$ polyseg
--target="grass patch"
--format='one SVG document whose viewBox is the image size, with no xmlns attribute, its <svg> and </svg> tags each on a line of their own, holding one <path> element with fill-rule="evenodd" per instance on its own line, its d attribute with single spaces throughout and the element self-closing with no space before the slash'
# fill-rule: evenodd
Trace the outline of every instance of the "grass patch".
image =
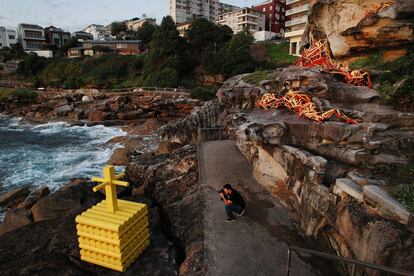
<svg viewBox="0 0 414 276">
<path fill-rule="evenodd" d="M 407 184 L 401 185 L 394 191 L 393 196 L 409 210 L 409 211 L 414 213 L 414 183 L 410 183 L 412 184 Z"/>
<path fill-rule="evenodd" d="M 294 63 L 296 61 L 297 57 L 289 54 L 289 42 L 285 41 L 286 42 L 276 43 L 263 43 L 266 48 L 272 60 L 272 62 L 280 66 L 286 65 L 290 65 Z"/>
<path fill-rule="evenodd" d="M 349 66 L 351 70 L 361 69 L 365 68 L 374 69 L 378 69 L 378 67 L 381 67 L 384 63 L 383 56 L 383 52 L 381 51 L 379 52 L 368 55 L 366 58 L 362 58 L 356 61 L 352 62 Z"/>
<path fill-rule="evenodd" d="M 393 197 L 407 208 L 410 212 L 414 212 L 414 181 L 413 183 L 414 175 L 414 164 L 404 166 L 386 165 L 379 165 L 375 166 L 374 171 L 377 174 L 384 176 L 389 179 L 395 183 L 401 183 L 396 186 L 392 193 Z"/>
<path fill-rule="evenodd" d="M 14 90 L 15 89 L 11 88 L 0 87 L 0 100 L 7 98 L 11 95 Z"/>
<path fill-rule="evenodd" d="M 379 84 L 379 89 L 383 98 L 384 98 L 386 102 L 394 106 L 401 111 L 410 112 L 414 111 L 414 49 L 410 48 L 407 55 L 393 61 L 388 62 L 384 62 L 383 57 L 383 52 L 374 53 L 365 58 L 361 59 L 350 64 L 350 69 L 370 69 L 383 70 L 383 73 L 377 77 L 374 81 Z"/>
<path fill-rule="evenodd" d="M 272 71 L 268 70 L 259 70 L 261 71 L 256 71 L 247 75 L 242 78 L 243 80 L 244 81 L 250 84 L 258 86 L 258 84 L 259 86 L 261 81 L 268 79 L 268 74 Z"/>
</svg>

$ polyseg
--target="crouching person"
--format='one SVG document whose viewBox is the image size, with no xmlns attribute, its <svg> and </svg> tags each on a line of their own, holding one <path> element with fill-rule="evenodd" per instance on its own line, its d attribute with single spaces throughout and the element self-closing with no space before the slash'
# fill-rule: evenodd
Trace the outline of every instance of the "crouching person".
<svg viewBox="0 0 414 276">
<path fill-rule="evenodd" d="M 244 214 L 246 206 L 244 201 L 242 197 L 238 191 L 232 188 L 230 184 L 225 184 L 221 190 L 219 192 L 220 196 L 223 201 L 225 205 L 225 209 L 227 216 L 226 222 L 230 222 L 235 220 L 234 212 L 237 216 L 241 216 Z"/>
</svg>

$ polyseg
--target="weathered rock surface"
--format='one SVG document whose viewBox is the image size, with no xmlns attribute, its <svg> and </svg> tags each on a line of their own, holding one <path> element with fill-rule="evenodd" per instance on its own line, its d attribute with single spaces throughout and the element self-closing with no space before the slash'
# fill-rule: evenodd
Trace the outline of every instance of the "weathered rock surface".
<svg viewBox="0 0 414 276">
<path fill-rule="evenodd" d="M 197 108 L 188 116 L 183 119 L 178 121 L 175 123 L 170 123 L 160 128 L 158 132 L 162 140 L 176 143 L 184 145 L 197 142 L 199 138 L 199 134 L 198 129 L 203 128 L 221 127 L 222 123 L 220 116 L 223 109 L 223 105 L 216 100 L 212 100 L 214 101 L 207 102 L 204 106 Z"/>
<path fill-rule="evenodd" d="M 316 69 L 289 67 L 274 71 L 258 87 L 244 81 L 244 76 L 236 76 L 228 80 L 216 94 L 223 108 L 212 108 L 216 103 L 208 103 L 190 116 L 173 124 L 163 127 L 160 132 L 163 139 L 172 142 L 188 143 L 197 139 L 199 127 L 206 127 L 205 121 L 198 120 L 198 116 L 208 114 L 212 118 L 219 118 L 231 138 L 235 139 L 239 149 L 252 165 L 255 178 L 273 194 L 288 209 L 300 232 L 307 236 L 311 236 L 323 242 L 339 255 L 412 271 L 414 267 L 414 255 L 412 221 L 412 214 L 407 215 L 405 207 L 392 215 L 389 211 L 392 202 L 381 196 L 381 200 L 369 200 L 365 194 L 366 185 L 380 185 L 391 188 L 396 183 L 373 170 L 376 166 L 408 166 L 414 162 L 414 114 L 399 112 L 383 104 L 376 90 L 363 87 L 358 87 L 339 82 L 335 78 Z M 320 123 L 301 118 L 294 113 L 285 109 L 260 110 L 255 108 L 255 103 L 263 93 L 270 92 L 283 96 L 289 90 L 299 91 L 310 96 L 321 112 L 337 107 L 350 117 L 359 118 L 362 122 L 356 125 L 349 125 L 335 119 Z M 368 275 L 378 275 L 370 270 Z M 331 4 L 336 1 L 323 1 Z"/>
<path fill-rule="evenodd" d="M 26 198 L 29 194 L 30 193 L 29 188 L 25 187 L 21 187 L 23 188 L 18 188 L 4 194 L 0 196 L 0 206 L 9 205 L 7 204 L 13 203 L 20 202 Z"/>
<path fill-rule="evenodd" d="M 371 52 L 386 49 L 385 58 L 394 59 L 402 56 L 406 54 L 406 47 L 414 40 L 414 24 L 408 20 L 414 16 L 414 3 L 410 0 L 400 0 L 390 7 L 379 13 L 370 17 L 365 17 L 365 11 L 369 10 L 373 4 L 379 4 L 379 2 L 374 0 L 369 0 L 347 1 L 343 0 L 335 1 L 327 1 L 317 0 L 311 7 L 308 19 L 308 25 L 306 35 L 308 42 L 314 39 L 328 39 L 333 55 L 338 59 L 346 59 L 367 54 Z"/>
<path fill-rule="evenodd" d="M 179 249 L 177 253 L 182 263 L 179 268 L 180 275 L 202 275 L 204 267 L 203 263 L 203 216 L 201 194 L 198 178 L 196 148 L 186 146 L 175 151 L 168 155 L 157 156 L 149 159 L 142 159 L 128 166 L 127 171 L 128 176 L 134 175 L 134 179 L 139 179 L 138 184 L 145 187 L 145 193 L 151 197 L 156 203 L 161 213 L 164 229 L 175 242 L 176 247 Z"/>
<path fill-rule="evenodd" d="M 413 244 L 414 234 L 410 227 L 412 216 L 407 210 L 375 185 L 391 186 L 396 184 L 369 170 L 379 164 L 407 166 L 414 161 L 414 114 L 398 112 L 391 108 L 382 104 L 377 91 L 364 87 L 351 86 L 337 81 L 331 76 L 323 74 L 319 70 L 294 67 L 277 70 L 269 75 L 269 79 L 262 81 L 260 87 L 256 87 L 243 81 L 243 76 L 236 76 L 226 82 L 217 94 L 220 100 L 226 106 L 224 122 L 227 130 L 236 141 L 239 149 L 252 164 L 255 178 L 273 193 L 290 212 L 303 234 L 317 238 L 326 237 L 329 244 L 337 254 L 358 259 L 408 270 L 414 270 L 414 253 Z M 266 90 L 283 96 L 290 88 L 310 96 L 321 111 L 338 108 L 350 116 L 362 119 L 362 124 L 350 125 L 334 120 L 319 123 L 304 119 L 285 109 L 258 110 L 253 107 L 255 102 Z M 358 169 L 362 166 L 366 167 L 364 174 Z M 373 271 L 369 275 L 377 275 Z"/>
</svg>

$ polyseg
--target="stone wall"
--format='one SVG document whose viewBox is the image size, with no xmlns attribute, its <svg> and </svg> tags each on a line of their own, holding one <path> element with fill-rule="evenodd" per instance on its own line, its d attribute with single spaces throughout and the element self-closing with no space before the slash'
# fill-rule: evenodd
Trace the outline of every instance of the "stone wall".
<svg viewBox="0 0 414 276">
<path fill-rule="evenodd" d="M 188 116 L 182 119 L 175 122 L 170 123 L 160 128 L 159 133 L 161 140 L 179 144 L 183 145 L 195 143 L 199 140 L 200 128 L 217 128 L 222 126 L 221 114 L 223 110 L 223 106 L 218 100 L 213 100 L 200 107 L 195 108 L 193 112 Z"/>
</svg>

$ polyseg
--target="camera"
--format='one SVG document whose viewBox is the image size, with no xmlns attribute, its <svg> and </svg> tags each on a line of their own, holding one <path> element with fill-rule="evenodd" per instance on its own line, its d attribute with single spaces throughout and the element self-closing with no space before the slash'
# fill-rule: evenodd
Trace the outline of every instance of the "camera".
<svg viewBox="0 0 414 276">
<path fill-rule="evenodd" d="M 218 190 L 219 195 L 221 193 L 225 194 L 224 193 L 224 189 L 222 189 Z"/>
</svg>

